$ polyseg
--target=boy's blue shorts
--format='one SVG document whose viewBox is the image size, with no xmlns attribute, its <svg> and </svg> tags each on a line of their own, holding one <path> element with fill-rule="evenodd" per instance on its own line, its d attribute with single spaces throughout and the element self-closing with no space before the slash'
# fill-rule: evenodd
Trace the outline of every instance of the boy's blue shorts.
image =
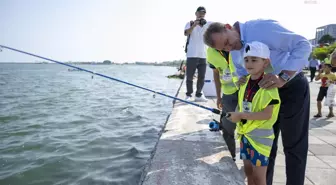
<svg viewBox="0 0 336 185">
<path fill-rule="evenodd" d="M 257 152 L 244 136 L 242 136 L 240 143 L 240 159 L 245 160 L 250 160 L 253 165 L 256 166 L 267 166 L 269 161 L 268 157 L 265 156 Z"/>
</svg>

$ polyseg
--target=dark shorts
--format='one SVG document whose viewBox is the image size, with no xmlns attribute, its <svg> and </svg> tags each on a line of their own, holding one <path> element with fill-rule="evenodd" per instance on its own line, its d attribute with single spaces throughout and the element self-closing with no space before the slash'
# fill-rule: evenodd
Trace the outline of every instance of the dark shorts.
<svg viewBox="0 0 336 185">
<path fill-rule="evenodd" d="M 317 101 L 322 101 L 324 98 L 325 96 L 326 98 L 327 94 L 328 87 L 320 87 L 320 89 L 317 97 Z"/>
<path fill-rule="evenodd" d="M 336 67 L 332 67 L 332 72 L 336 72 Z"/>
</svg>

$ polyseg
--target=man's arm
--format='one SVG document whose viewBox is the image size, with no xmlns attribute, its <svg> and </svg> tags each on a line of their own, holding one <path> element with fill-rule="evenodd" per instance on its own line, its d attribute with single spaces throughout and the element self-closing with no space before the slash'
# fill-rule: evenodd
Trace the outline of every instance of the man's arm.
<svg viewBox="0 0 336 185">
<path fill-rule="evenodd" d="M 218 69 L 213 69 L 213 76 L 216 88 L 217 99 L 221 98 L 221 88 L 220 75 Z"/>
<path fill-rule="evenodd" d="M 189 36 L 192 32 L 195 27 L 199 24 L 199 21 L 195 20 L 197 21 L 187 23 L 187 25 L 185 27 L 184 34 L 185 36 Z"/>
<path fill-rule="evenodd" d="M 289 57 L 284 66 L 282 71 L 290 76 L 292 76 L 299 70 L 303 69 L 306 64 L 312 50 L 311 45 L 307 39 L 302 36 L 295 33 L 287 29 L 281 25 L 277 21 L 271 20 L 264 20 L 259 22 L 254 25 L 255 31 L 258 31 L 259 39 L 269 46 L 270 49 L 275 48 L 275 49 L 284 51 L 289 53 Z"/>
<path fill-rule="evenodd" d="M 317 81 L 321 79 L 321 75 L 322 75 L 320 70 L 318 74 L 315 78 L 316 82 Z"/>
</svg>

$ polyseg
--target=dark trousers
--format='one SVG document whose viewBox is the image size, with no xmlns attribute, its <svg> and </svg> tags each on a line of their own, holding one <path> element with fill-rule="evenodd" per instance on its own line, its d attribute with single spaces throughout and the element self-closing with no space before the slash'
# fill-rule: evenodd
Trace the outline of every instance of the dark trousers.
<svg viewBox="0 0 336 185">
<path fill-rule="evenodd" d="M 235 135 L 236 123 L 234 123 L 230 121 L 226 118 L 225 119 L 224 114 L 221 115 L 222 129 L 223 127 L 222 131 L 223 137 L 226 143 L 233 159 L 234 158 L 236 157 L 236 148 Z M 222 99 L 222 109 L 223 113 L 231 112 L 235 112 L 238 102 L 238 91 L 230 95 L 227 95 L 223 94 Z"/>
<path fill-rule="evenodd" d="M 310 74 L 311 82 L 312 82 L 315 76 L 316 71 L 316 67 L 310 67 L 310 71 L 311 75 Z"/>
<path fill-rule="evenodd" d="M 276 155 L 278 146 L 277 147 L 279 132 L 281 131 L 282 140 L 286 163 L 286 176 L 287 178 L 286 185 L 304 185 L 308 148 L 308 135 L 309 125 L 310 103 L 310 91 L 308 82 L 303 73 L 300 73 L 290 81 L 283 87 L 279 88 L 279 92 L 281 100 L 281 105 L 278 119 L 274 127 L 275 137 L 269 160 L 269 164 L 267 170 L 267 185 L 272 185 Z"/>
<path fill-rule="evenodd" d="M 336 71 L 336 67 L 332 67 L 332 72 L 335 73 Z"/>
<path fill-rule="evenodd" d="M 190 97 L 193 92 L 193 79 L 196 69 L 198 70 L 197 88 L 196 93 L 196 97 L 201 97 L 202 95 L 202 89 L 204 85 L 204 82 L 206 70 L 206 59 L 202 58 L 187 58 L 186 66 L 186 70 L 187 78 L 186 76 L 187 83 L 186 81 L 187 91 L 186 95 Z"/>
</svg>

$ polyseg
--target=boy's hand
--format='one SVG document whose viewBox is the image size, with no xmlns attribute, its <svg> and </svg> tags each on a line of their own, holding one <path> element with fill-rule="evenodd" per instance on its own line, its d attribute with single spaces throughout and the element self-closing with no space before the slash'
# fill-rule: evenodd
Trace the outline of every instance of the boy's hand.
<svg viewBox="0 0 336 185">
<path fill-rule="evenodd" d="M 241 119 L 241 113 L 239 112 L 229 112 L 230 116 L 231 117 L 226 118 L 235 123 L 240 121 Z"/>
<path fill-rule="evenodd" d="M 238 82 L 237 83 L 238 87 L 239 86 L 246 83 L 247 79 L 246 76 L 241 76 L 243 77 L 240 77 Z"/>
</svg>

